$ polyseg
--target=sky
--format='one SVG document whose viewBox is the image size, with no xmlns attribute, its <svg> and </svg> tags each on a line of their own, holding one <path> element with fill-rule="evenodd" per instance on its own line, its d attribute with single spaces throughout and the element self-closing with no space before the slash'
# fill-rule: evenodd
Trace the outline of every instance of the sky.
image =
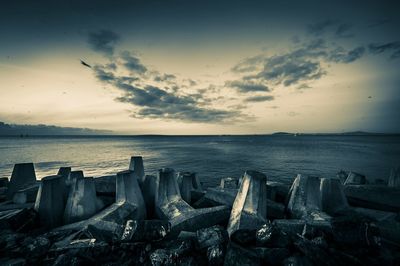
<svg viewBox="0 0 400 266">
<path fill-rule="evenodd" d="M 0 121 L 11 124 L 42 124 L 59 126 L 111 130 L 118 134 L 259 134 L 279 132 L 319 133 L 361 131 L 396 133 L 400 132 L 399 108 L 400 104 L 400 19 L 398 12 L 400 5 L 393 1 L 187 1 L 180 0 L 154 1 L 14 1 L 2 2 L 0 12 Z"/>
</svg>

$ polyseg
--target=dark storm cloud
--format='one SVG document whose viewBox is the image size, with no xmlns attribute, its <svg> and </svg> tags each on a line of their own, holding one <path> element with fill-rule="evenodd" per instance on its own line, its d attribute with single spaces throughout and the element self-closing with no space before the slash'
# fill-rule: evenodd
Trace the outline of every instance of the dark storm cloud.
<svg viewBox="0 0 400 266">
<path fill-rule="evenodd" d="M 116 86 L 124 91 L 124 95 L 116 99 L 119 100 L 118 101 L 131 104 L 141 108 L 131 115 L 136 118 L 167 119 L 165 120 L 179 120 L 187 122 L 216 123 L 217 122 L 232 122 L 243 117 L 240 111 L 232 110 L 222 110 L 211 108 L 199 107 L 199 95 L 177 95 L 154 86 L 148 86 L 141 88 L 122 83 L 117 83 Z"/>
<path fill-rule="evenodd" d="M 266 95 L 268 96 L 257 96 L 249 97 L 244 100 L 247 102 L 257 102 L 272 101 L 274 100 L 274 96 Z"/>
<path fill-rule="evenodd" d="M 333 51 L 332 52 L 329 57 L 329 61 L 331 61 L 337 63 L 349 63 L 353 62 L 357 60 L 363 56 L 365 52 L 365 48 L 363 47 L 358 47 L 352 50 L 348 51 L 341 47 L 340 47 L 338 48 L 337 48 Z"/>
<path fill-rule="evenodd" d="M 99 30 L 101 31 L 93 32 L 89 33 L 88 38 L 88 43 L 93 50 L 103 53 L 109 56 L 113 55 L 114 51 L 115 44 L 119 41 L 120 38 L 119 35 L 109 30 Z"/>
<path fill-rule="evenodd" d="M 386 52 L 386 51 L 391 52 L 391 54 L 390 58 L 392 59 L 396 59 L 400 57 L 400 42 L 396 41 L 397 42 L 391 42 L 380 44 L 373 43 L 368 46 L 369 50 L 370 53 L 375 54 L 380 54 Z"/>
<path fill-rule="evenodd" d="M 244 93 L 260 91 L 264 91 L 267 92 L 271 90 L 266 86 L 262 84 L 253 82 L 251 81 L 241 81 L 235 80 L 237 81 L 227 81 L 225 84 L 225 86 L 237 89 L 239 92 Z"/>
<path fill-rule="evenodd" d="M 121 53 L 121 59 L 123 60 L 123 64 L 129 71 L 138 73 L 139 74 L 144 74 L 147 70 L 147 69 L 140 61 L 140 59 L 132 55 L 131 54 L 130 52 L 126 51 L 125 51 Z"/>
</svg>

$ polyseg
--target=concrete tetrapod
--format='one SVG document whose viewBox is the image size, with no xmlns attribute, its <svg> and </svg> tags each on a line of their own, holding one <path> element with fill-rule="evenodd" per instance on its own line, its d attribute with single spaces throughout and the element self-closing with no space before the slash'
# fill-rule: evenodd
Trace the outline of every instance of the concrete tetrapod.
<svg viewBox="0 0 400 266">
<path fill-rule="evenodd" d="M 230 236 L 232 236 L 236 231 L 243 230 L 257 230 L 261 226 L 266 223 L 267 215 L 267 209 L 266 204 L 267 200 L 266 183 L 267 179 L 265 175 L 256 171 L 246 171 L 243 176 L 238 193 L 233 204 L 227 229 Z"/>
<path fill-rule="evenodd" d="M 345 183 L 344 181 L 344 185 L 359 185 L 366 184 L 367 182 L 366 177 L 364 175 L 354 172 L 349 172 L 348 176 L 347 177 Z"/>
<path fill-rule="evenodd" d="M 66 188 L 64 180 L 61 176 L 54 175 L 56 176 L 49 176 L 42 178 L 35 202 L 34 209 L 38 212 L 41 225 L 42 225 L 48 228 L 52 228 L 58 226 L 62 224 L 63 215 L 65 206 L 65 203 L 63 195 Z"/>
<path fill-rule="evenodd" d="M 181 231 L 195 231 L 201 228 L 209 227 L 224 222 L 226 222 L 229 216 L 229 208 L 225 206 L 221 206 L 209 208 L 197 209 L 193 208 L 181 198 L 177 182 L 175 178 L 175 171 L 170 168 L 164 168 L 159 170 L 159 173 L 156 181 L 155 200 L 155 213 L 158 218 L 168 220 L 171 224 L 171 232 L 177 234 Z"/>
<path fill-rule="evenodd" d="M 145 205 L 143 199 L 136 177 L 130 170 L 126 171 L 118 172 L 116 178 L 116 202 L 110 206 L 86 220 L 85 220 L 64 226 L 56 229 L 60 231 L 67 230 L 73 230 L 78 231 L 90 225 L 94 226 L 99 230 L 105 233 L 115 233 L 116 230 L 122 230 L 127 220 L 144 220 L 146 215 Z"/>
<path fill-rule="evenodd" d="M 321 180 L 320 187 L 322 207 L 322 211 L 323 211 L 331 215 L 339 211 L 345 210 L 349 208 L 349 206 L 345 195 L 343 189 L 340 179 L 336 178 L 322 178 Z"/>
<path fill-rule="evenodd" d="M 64 223 L 67 224 L 74 222 L 80 221 L 88 218 L 94 215 L 97 211 L 96 204 L 96 194 L 95 185 L 94 181 L 92 177 L 86 178 L 79 178 L 75 180 L 74 184 L 71 185 L 70 192 L 67 201 L 64 213 Z"/>
<path fill-rule="evenodd" d="M 130 161 L 129 170 L 133 171 L 133 172 L 137 177 L 139 183 L 141 186 L 144 182 L 145 180 L 145 175 L 143 161 L 142 156 L 132 156 Z"/>
<path fill-rule="evenodd" d="M 310 212 L 321 211 L 322 205 L 320 194 L 320 178 L 316 177 L 297 175 L 297 176 L 293 183 L 289 193 L 290 194 L 289 203 L 288 201 L 287 209 L 292 218 L 302 218 L 309 215 Z"/>
<path fill-rule="evenodd" d="M 67 181 L 66 180 L 67 185 L 71 185 L 73 184 L 75 179 L 81 178 L 85 178 L 84 177 L 83 171 L 79 170 L 77 171 L 71 171 L 68 176 Z"/>
<path fill-rule="evenodd" d="M 393 187 L 400 188 L 400 167 L 396 167 L 396 168 L 391 169 L 391 172 L 388 181 L 388 185 L 389 187 Z"/>
<path fill-rule="evenodd" d="M 64 177 L 67 181 L 69 174 L 70 176 L 71 171 L 71 167 L 60 167 L 57 174 L 58 175 Z"/>
<path fill-rule="evenodd" d="M 147 213 L 147 217 L 149 218 L 153 218 L 154 216 L 155 205 L 154 204 L 155 198 L 155 194 L 157 179 L 157 177 L 153 175 L 146 175 L 145 177 L 145 181 L 142 187 L 143 195 L 143 197 L 145 201 Z"/>
<path fill-rule="evenodd" d="M 21 163 L 19 164 L 15 164 L 13 170 L 8 186 L 7 197 L 8 199 L 12 199 L 14 195 L 17 191 L 27 187 L 28 186 L 35 184 L 36 180 L 36 177 L 33 163 Z"/>
<path fill-rule="evenodd" d="M 190 204 L 192 199 L 191 198 L 191 191 L 194 190 L 202 190 L 201 185 L 197 176 L 196 173 L 188 172 L 183 172 L 179 173 L 180 177 L 177 179 L 180 180 L 179 185 L 181 196 L 183 200 Z"/>
</svg>

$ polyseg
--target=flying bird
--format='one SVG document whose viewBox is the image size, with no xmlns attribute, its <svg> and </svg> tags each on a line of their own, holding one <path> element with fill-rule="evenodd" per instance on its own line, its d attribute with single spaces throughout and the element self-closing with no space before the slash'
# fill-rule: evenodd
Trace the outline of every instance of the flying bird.
<svg viewBox="0 0 400 266">
<path fill-rule="evenodd" d="M 87 68 L 92 68 L 91 65 L 88 64 L 82 60 L 80 60 L 81 64 L 84 66 L 89 67 Z"/>
<path fill-rule="evenodd" d="M 373 97 L 371 96 L 367 97 L 370 99 Z"/>
</svg>

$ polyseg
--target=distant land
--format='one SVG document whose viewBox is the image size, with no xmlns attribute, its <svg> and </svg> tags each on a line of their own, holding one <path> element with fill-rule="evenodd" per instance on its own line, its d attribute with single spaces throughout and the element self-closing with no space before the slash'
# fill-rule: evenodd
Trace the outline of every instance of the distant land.
<svg viewBox="0 0 400 266">
<path fill-rule="evenodd" d="M 399 135 L 400 133 L 382 133 L 358 131 L 337 133 L 302 133 L 282 132 L 278 132 L 270 134 L 225 134 L 221 135 L 219 134 L 197 135 L 174 135 L 152 134 L 141 134 L 135 135 L 123 134 L 119 134 L 110 130 L 102 130 L 86 128 L 64 127 L 42 124 L 34 125 L 8 124 L 0 121 L 0 136 L 16 136 L 20 137 L 43 136 L 106 136 L 110 137 L 115 136 L 147 136 L 151 137 L 164 136 L 217 136 L 215 135 L 224 136 L 261 136 L 265 135 L 280 136 L 327 136 L 331 135 L 350 136 L 382 135 Z"/>
<path fill-rule="evenodd" d="M 112 131 L 104 130 L 98 130 L 86 128 L 62 127 L 51 125 L 46 125 L 42 124 L 36 125 L 27 125 L 11 124 L 7 124 L 3 122 L 0 122 L 0 136 L 33 136 L 46 135 L 50 136 L 61 135 L 108 135 L 113 133 Z"/>
</svg>

